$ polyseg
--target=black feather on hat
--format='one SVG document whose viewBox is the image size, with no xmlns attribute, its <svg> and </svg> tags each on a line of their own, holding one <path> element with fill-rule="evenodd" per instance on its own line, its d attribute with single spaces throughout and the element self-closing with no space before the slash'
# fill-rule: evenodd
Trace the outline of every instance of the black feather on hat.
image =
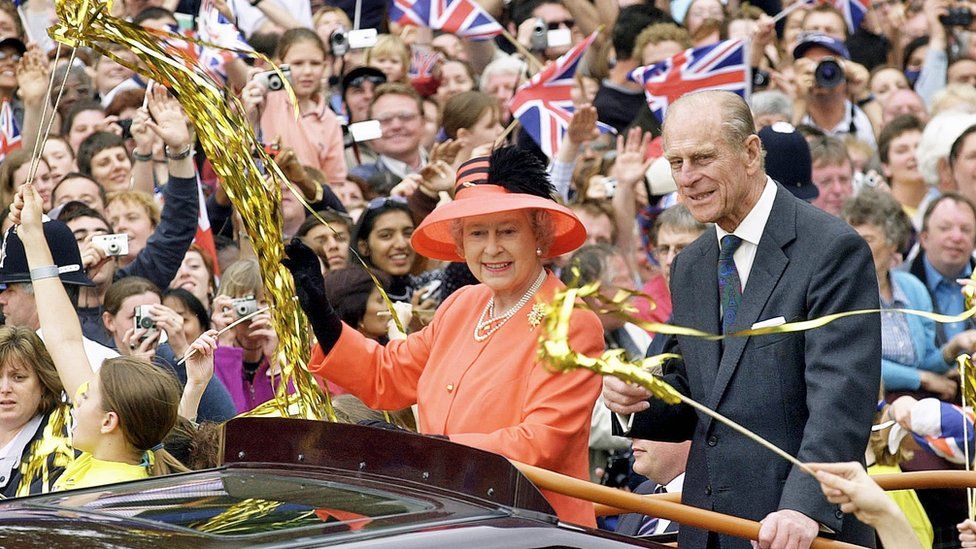
<svg viewBox="0 0 976 549">
<path fill-rule="evenodd" d="M 490 156 L 487 177 L 485 183 L 503 186 L 508 192 L 527 194 L 544 198 L 551 199 L 555 193 L 555 189 L 551 183 L 546 168 L 538 158 L 530 152 L 515 146 L 508 146 L 493 150 Z"/>
</svg>

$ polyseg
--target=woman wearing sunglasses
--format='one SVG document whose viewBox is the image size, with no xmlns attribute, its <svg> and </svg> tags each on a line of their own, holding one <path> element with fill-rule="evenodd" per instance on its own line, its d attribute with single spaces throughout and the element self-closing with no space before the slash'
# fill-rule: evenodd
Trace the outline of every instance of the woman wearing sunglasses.
<svg viewBox="0 0 976 549">
<path fill-rule="evenodd" d="M 326 296 L 316 254 L 296 240 L 288 246 L 285 264 L 295 276 L 298 298 L 319 340 L 308 369 L 345 388 L 374 409 L 394 410 L 418 403 L 419 431 L 503 455 L 509 458 L 583 479 L 588 478 L 588 436 L 592 406 L 600 390 L 600 378 L 585 371 L 554 375 L 537 360 L 543 307 L 563 285 L 543 264 L 549 258 L 570 252 L 582 245 L 587 233 L 575 214 L 551 199 L 552 191 L 543 165 L 529 153 L 509 147 L 464 163 L 459 170 L 454 201 L 436 208 L 410 236 L 414 249 L 432 259 L 466 263 L 480 284 L 460 288 L 442 303 L 428 327 L 382 346 L 341 322 Z M 603 350 L 603 331 L 595 313 L 577 310 L 572 315 L 569 339 L 571 349 L 594 357 Z M 595 522 L 591 503 L 543 491 L 561 520 L 592 526 Z"/>
</svg>

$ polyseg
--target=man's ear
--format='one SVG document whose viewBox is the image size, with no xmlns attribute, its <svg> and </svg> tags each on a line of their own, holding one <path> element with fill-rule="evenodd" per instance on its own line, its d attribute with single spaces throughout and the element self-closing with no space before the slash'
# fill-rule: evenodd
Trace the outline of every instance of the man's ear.
<svg viewBox="0 0 976 549">
<path fill-rule="evenodd" d="M 747 137 L 743 145 L 743 153 L 746 159 L 747 174 L 754 175 L 762 170 L 762 160 L 763 150 L 760 138 L 755 133 Z"/>
</svg>

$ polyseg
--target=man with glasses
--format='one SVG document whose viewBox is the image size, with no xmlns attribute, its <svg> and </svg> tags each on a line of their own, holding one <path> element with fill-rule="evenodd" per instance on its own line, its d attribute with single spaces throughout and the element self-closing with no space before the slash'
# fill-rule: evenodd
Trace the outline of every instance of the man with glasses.
<svg viewBox="0 0 976 549">
<path fill-rule="evenodd" d="M 350 170 L 350 174 L 365 179 L 374 191 L 380 194 L 386 194 L 406 176 L 420 171 L 427 164 L 427 154 L 420 145 L 423 134 L 422 100 L 411 87 L 398 83 L 385 83 L 376 88 L 375 95 L 369 109 L 369 117 L 379 121 L 383 136 L 370 142 L 371 146 L 378 155 L 376 162 L 357 166 Z"/>
</svg>

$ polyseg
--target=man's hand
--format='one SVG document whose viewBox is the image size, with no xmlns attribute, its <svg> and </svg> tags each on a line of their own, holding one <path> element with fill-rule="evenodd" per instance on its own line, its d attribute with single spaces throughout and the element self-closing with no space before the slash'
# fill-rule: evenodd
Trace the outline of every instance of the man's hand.
<svg viewBox="0 0 976 549">
<path fill-rule="evenodd" d="M 605 405 L 614 413 L 626 415 L 643 411 L 649 408 L 647 400 L 651 396 L 650 392 L 642 387 L 632 385 L 612 376 L 606 376 L 602 379 L 604 384 L 603 395 Z"/>
<path fill-rule="evenodd" d="M 598 138 L 600 134 L 597 125 L 597 112 L 596 108 L 588 104 L 584 104 L 574 112 L 569 123 L 566 136 L 569 142 L 578 146 Z"/>
<path fill-rule="evenodd" d="M 156 85 L 149 91 L 148 108 L 152 118 L 146 122 L 147 126 L 166 143 L 174 152 L 178 152 L 190 144 L 190 134 L 187 125 L 187 120 L 177 100 L 170 95 L 165 87 Z"/>
<path fill-rule="evenodd" d="M 617 157 L 609 176 L 616 178 L 619 185 L 631 187 L 644 179 L 645 174 L 653 159 L 645 160 L 646 152 L 651 139 L 651 133 L 643 133 L 639 127 L 634 127 L 629 130 L 626 136 L 617 136 Z"/>
<path fill-rule="evenodd" d="M 46 56 L 37 45 L 32 45 L 27 51 L 17 66 L 16 75 L 18 86 L 18 95 L 25 104 L 34 105 L 40 105 L 48 96 L 48 83 L 50 72 L 49 64 Z"/>
<path fill-rule="evenodd" d="M 761 522 L 758 542 L 752 542 L 753 546 L 762 549 L 808 549 L 819 532 L 819 528 L 816 521 L 797 511 L 789 509 L 783 509 L 769 514 Z"/>
<path fill-rule="evenodd" d="M 429 157 L 428 165 L 435 164 L 440 161 L 453 166 L 462 147 L 462 142 L 448 139 L 443 142 L 434 144 L 431 150 Z M 468 160 L 467 158 L 462 160 Z"/>
<path fill-rule="evenodd" d="M 846 79 L 848 83 L 848 93 L 852 100 L 856 101 L 860 101 L 870 96 L 870 92 L 868 88 L 870 78 L 870 74 L 867 68 L 862 65 L 852 61 L 844 60 L 843 65 Z"/>
<path fill-rule="evenodd" d="M 421 178 L 418 189 L 435 198 L 440 191 L 449 192 L 454 191 L 455 181 L 455 172 L 449 164 L 443 161 L 438 160 L 430 163 L 420 171 Z"/>
</svg>

